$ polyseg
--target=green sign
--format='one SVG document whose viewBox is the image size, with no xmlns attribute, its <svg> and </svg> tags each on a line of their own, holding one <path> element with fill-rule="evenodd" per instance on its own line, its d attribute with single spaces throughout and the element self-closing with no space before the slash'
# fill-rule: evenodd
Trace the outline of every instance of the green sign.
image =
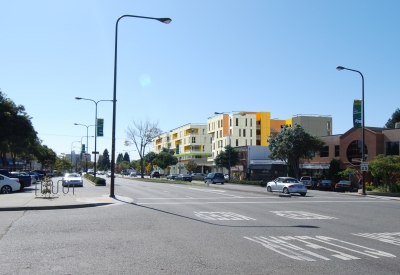
<svg viewBox="0 0 400 275">
<path fill-rule="evenodd" d="M 104 119 L 102 119 L 98 118 L 97 121 L 97 136 L 103 136 L 103 129 L 104 123 Z"/>
<path fill-rule="evenodd" d="M 361 113 L 362 107 L 362 101 L 360 100 L 354 100 L 353 109 L 353 127 L 356 128 L 362 128 L 362 111 Z"/>
<path fill-rule="evenodd" d="M 81 149 L 81 154 L 87 153 L 85 151 L 85 144 L 82 144 Z"/>
</svg>

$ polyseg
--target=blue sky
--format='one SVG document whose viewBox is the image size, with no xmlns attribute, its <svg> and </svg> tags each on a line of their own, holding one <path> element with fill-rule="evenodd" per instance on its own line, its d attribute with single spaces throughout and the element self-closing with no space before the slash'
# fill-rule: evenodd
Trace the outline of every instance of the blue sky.
<svg viewBox="0 0 400 275">
<path fill-rule="evenodd" d="M 191 1 L 184 0 L 110 1 L 69 0 L 65 1 L 2 1 L 0 12 L 0 89 L 17 104 L 24 105 L 43 144 L 47 145 L 59 154 L 71 152 L 71 147 L 78 147 L 81 139 L 86 143 L 86 128 L 73 123 L 93 125 L 95 121 L 95 103 L 88 101 L 76 101 L 75 96 L 97 100 L 108 100 L 113 98 L 113 77 L 115 24 L 119 16 L 126 14 L 154 17 L 170 17 L 173 21 L 167 25 L 152 20 L 125 18 L 120 21 L 118 33 L 118 58 L 116 152 L 136 149 L 124 146 L 125 131 L 133 119 L 148 119 L 158 122 L 161 129 L 165 131 L 190 123 L 205 123 L 214 112 L 245 111 L 270 111 L 272 118 L 287 119 L 298 114 L 331 115 L 333 119 L 333 134 L 341 134 L 352 128 L 352 105 L 354 99 L 361 99 L 361 77 L 358 73 L 335 70 L 338 65 L 361 71 L 365 79 L 365 126 L 383 127 L 399 105 L 398 94 L 400 79 L 399 35 L 400 31 L 400 1 L 323 1 L 213 0 Z M 106 148 L 111 152 L 112 102 L 99 102 L 98 117 L 104 119 L 104 136 L 97 139 L 97 150 L 102 153 Z M 94 151 L 94 138 L 89 138 L 89 151 Z M 89 127 L 89 135 L 94 135 L 94 127 Z M 131 152 L 131 158 L 137 159 L 137 152 Z"/>
</svg>

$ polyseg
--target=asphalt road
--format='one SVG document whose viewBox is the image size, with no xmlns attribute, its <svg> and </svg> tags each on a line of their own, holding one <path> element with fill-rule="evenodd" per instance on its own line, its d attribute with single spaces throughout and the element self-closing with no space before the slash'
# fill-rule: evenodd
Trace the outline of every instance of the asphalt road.
<svg viewBox="0 0 400 275">
<path fill-rule="evenodd" d="M 301 274 L 400 274 L 400 201 L 359 197 L 338 193 L 309 190 L 307 197 L 295 196 L 288 198 L 270 195 L 211 188 L 206 186 L 196 186 L 135 181 L 127 178 L 116 178 L 115 194 L 133 198 L 135 203 L 86 209 L 10 212 L 2 212 L 0 222 L 0 274 Z M 109 187 L 101 187 L 107 195 Z"/>
</svg>

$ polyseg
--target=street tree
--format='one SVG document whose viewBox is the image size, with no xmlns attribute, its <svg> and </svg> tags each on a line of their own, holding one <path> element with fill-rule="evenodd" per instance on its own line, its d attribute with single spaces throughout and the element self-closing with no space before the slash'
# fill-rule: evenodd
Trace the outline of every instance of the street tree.
<svg viewBox="0 0 400 275">
<path fill-rule="evenodd" d="M 130 162 L 130 158 L 128 153 L 126 151 L 123 157 L 123 161 Z"/>
<path fill-rule="evenodd" d="M 231 176 L 231 167 L 236 165 L 239 161 L 239 152 L 235 149 L 229 145 L 228 145 L 224 147 L 225 151 L 220 152 L 214 159 L 214 162 L 217 167 L 225 167 L 229 172 L 229 176 Z"/>
<path fill-rule="evenodd" d="M 57 157 L 54 167 L 57 171 L 62 172 L 70 171 L 74 166 L 75 165 L 71 162 L 69 158 L 61 157 Z"/>
<path fill-rule="evenodd" d="M 45 145 L 43 145 L 39 143 L 36 144 L 35 156 L 39 163 L 41 164 L 42 168 L 43 169 L 51 167 L 55 165 L 57 157 L 56 153 L 50 148 Z"/>
<path fill-rule="evenodd" d="M 400 109 L 398 108 L 397 108 L 390 118 L 388 120 L 384 127 L 387 128 L 395 129 L 393 128 L 395 128 L 395 124 L 396 122 L 400 122 Z"/>
<path fill-rule="evenodd" d="M 121 153 L 119 153 L 117 157 L 116 163 L 118 164 L 119 163 L 123 161 L 123 154 Z"/>
<path fill-rule="evenodd" d="M 308 133 L 299 125 L 295 124 L 294 127 L 289 127 L 285 124 L 281 131 L 274 137 L 270 136 L 270 139 L 268 139 L 270 151 L 269 157 L 275 160 L 278 159 L 286 162 L 288 166 L 290 165 L 294 173 L 296 178 L 299 178 L 299 169 L 301 161 L 312 159 L 313 155 L 318 152 L 322 151 L 324 145 L 324 141 L 320 138 L 312 135 Z"/>
<path fill-rule="evenodd" d="M 393 155 L 385 156 L 381 154 L 374 158 L 374 160 L 370 161 L 368 165 L 368 168 L 371 173 L 374 177 L 381 177 L 383 178 L 385 183 L 391 186 L 391 180 L 394 178 L 399 178 L 400 176 L 400 156 L 398 155 Z"/>
<path fill-rule="evenodd" d="M 110 164 L 110 158 L 109 153 L 107 149 L 106 148 L 103 152 L 103 153 L 99 158 L 97 164 L 101 170 L 109 170 L 111 165 Z"/>
<path fill-rule="evenodd" d="M 157 154 L 153 161 L 153 164 L 156 165 L 163 170 L 166 170 L 169 166 L 174 165 L 178 163 L 178 159 L 172 154 L 166 151 L 162 151 L 158 154 Z"/>
<path fill-rule="evenodd" d="M 186 170 L 191 172 L 195 171 L 196 167 L 197 169 L 197 164 L 194 160 L 190 160 L 184 165 L 186 169 Z"/>
<path fill-rule="evenodd" d="M 158 122 L 151 122 L 148 117 L 143 120 L 139 119 L 136 120 L 132 119 L 132 125 L 125 130 L 128 140 L 126 140 L 125 145 L 129 146 L 133 144 L 135 146 L 140 158 L 141 176 L 143 178 L 144 167 L 145 151 L 146 147 L 150 144 L 154 138 L 159 137 L 162 133 L 158 126 Z"/>
</svg>

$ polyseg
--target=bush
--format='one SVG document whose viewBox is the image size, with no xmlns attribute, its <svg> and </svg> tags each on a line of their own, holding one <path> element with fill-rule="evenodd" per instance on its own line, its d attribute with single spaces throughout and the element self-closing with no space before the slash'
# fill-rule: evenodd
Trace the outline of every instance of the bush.
<svg viewBox="0 0 400 275">
<path fill-rule="evenodd" d="M 84 177 L 85 178 L 90 181 L 94 183 L 95 186 L 106 186 L 106 180 L 103 178 L 96 177 L 96 178 L 93 176 L 89 174 L 85 174 Z"/>
<path fill-rule="evenodd" d="M 375 186 L 370 185 L 366 185 L 365 187 L 366 191 L 373 191 L 374 187 Z"/>
</svg>

